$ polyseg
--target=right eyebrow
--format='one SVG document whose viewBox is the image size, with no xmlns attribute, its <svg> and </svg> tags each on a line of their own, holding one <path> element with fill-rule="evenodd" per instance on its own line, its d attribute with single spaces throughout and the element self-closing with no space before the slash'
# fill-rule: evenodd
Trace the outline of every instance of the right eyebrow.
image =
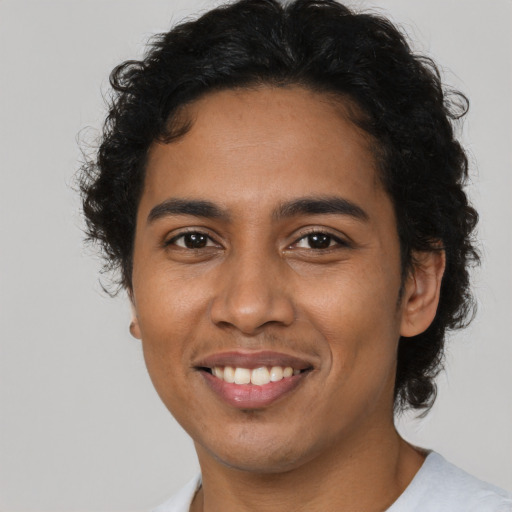
<svg viewBox="0 0 512 512">
<path fill-rule="evenodd" d="M 174 198 L 170 198 L 153 207 L 148 215 L 147 222 L 150 223 L 167 216 L 185 215 L 206 218 L 211 218 L 228 220 L 229 216 L 227 212 L 210 201 L 200 200 L 190 200 Z"/>
</svg>

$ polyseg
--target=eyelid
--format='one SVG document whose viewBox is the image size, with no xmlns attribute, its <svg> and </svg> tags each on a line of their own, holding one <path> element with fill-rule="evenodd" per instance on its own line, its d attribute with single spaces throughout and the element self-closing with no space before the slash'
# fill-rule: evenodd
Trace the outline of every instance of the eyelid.
<svg viewBox="0 0 512 512">
<path fill-rule="evenodd" d="M 174 245 L 178 247 L 175 243 L 176 240 L 185 235 L 190 234 L 199 234 L 205 236 L 217 246 L 219 247 L 223 246 L 216 240 L 216 235 L 212 235 L 212 231 L 203 227 L 188 227 L 174 230 L 170 233 L 167 233 L 163 240 L 162 244 L 164 248 Z"/>
<path fill-rule="evenodd" d="M 304 228 L 300 233 L 294 236 L 294 241 L 288 246 L 289 250 L 299 242 L 311 235 L 320 234 L 327 235 L 335 241 L 337 245 L 335 246 L 330 246 L 324 249 L 304 249 L 320 252 L 325 252 L 339 248 L 348 247 L 352 247 L 354 243 L 348 236 L 343 234 L 336 230 L 329 228 L 318 226 Z"/>
<path fill-rule="evenodd" d="M 293 236 L 293 241 L 286 247 L 290 249 L 300 241 L 309 236 L 316 234 L 323 234 L 329 236 L 337 243 L 339 247 L 349 247 L 353 245 L 353 241 L 346 235 L 334 229 L 320 226 L 305 227 Z M 200 234 L 205 236 L 218 247 L 222 247 L 222 245 L 218 240 L 218 235 L 207 228 L 203 227 L 199 227 L 189 226 L 190 227 L 179 228 L 169 233 L 167 233 L 162 242 L 162 246 L 165 248 L 175 244 L 175 241 L 186 234 L 195 233 Z M 316 251 L 328 251 L 336 248 L 335 246 L 321 250 L 316 248 Z"/>
</svg>

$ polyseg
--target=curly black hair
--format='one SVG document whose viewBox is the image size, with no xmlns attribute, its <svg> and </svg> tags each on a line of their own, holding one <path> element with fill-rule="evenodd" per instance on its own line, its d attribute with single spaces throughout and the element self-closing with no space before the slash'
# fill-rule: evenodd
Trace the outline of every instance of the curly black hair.
<svg viewBox="0 0 512 512">
<path fill-rule="evenodd" d="M 414 54 L 402 33 L 386 19 L 373 14 L 355 12 L 333 0 L 299 0 L 283 5 L 276 0 L 243 0 L 211 10 L 194 21 L 187 21 L 156 37 L 142 60 L 124 62 L 113 70 L 110 79 L 113 93 L 97 156 L 84 164 L 79 175 L 88 240 L 98 242 L 104 252 L 106 269 L 119 271 L 118 286 L 131 290 L 132 260 L 136 214 L 143 186 L 148 149 L 155 140 L 170 141 L 185 134 L 191 125 L 182 121 L 180 111 L 187 104 L 212 91 L 266 85 L 279 87 L 295 85 L 348 100 L 357 107 L 353 121 L 370 135 L 381 179 L 394 205 L 401 248 L 403 276 L 414 266 L 413 256 L 416 251 L 446 251 L 446 266 L 436 318 L 428 329 L 414 338 L 400 338 L 395 389 L 395 411 L 409 408 L 429 410 L 436 397 L 435 377 L 442 367 L 446 330 L 463 327 L 471 318 L 475 306 L 469 288 L 469 267 L 480 259 L 472 237 L 478 216 L 469 203 L 463 188 L 468 176 L 468 163 L 466 154 L 454 135 L 454 122 L 467 113 L 468 101 L 460 92 L 444 90 L 437 67 L 430 59 Z"/>
</svg>

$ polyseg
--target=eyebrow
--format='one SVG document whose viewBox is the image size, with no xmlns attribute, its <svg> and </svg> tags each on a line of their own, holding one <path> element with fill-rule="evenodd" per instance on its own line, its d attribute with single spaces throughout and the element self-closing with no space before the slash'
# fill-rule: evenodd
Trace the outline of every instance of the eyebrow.
<svg viewBox="0 0 512 512">
<path fill-rule="evenodd" d="M 166 216 L 184 215 L 206 218 L 229 220 L 229 216 L 227 212 L 210 201 L 202 200 L 188 200 L 184 199 L 170 198 L 152 208 L 147 218 L 148 224 Z"/>
<path fill-rule="evenodd" d="M 344 198 L 336 196 L 329 197 L 309 197 L 299 198 L 279 205 L 273 212 L 273 219 L 278 220 L 303 215 L 322 215 L 327 214 L 344 215 L 368 222 L 369 216 L 360 206 Z M 152 208 L 148 216 L 147 222 L 151 223 L 163 217 L 181 215 L 224 220 L 229 221 L 231 217 L 228 212 L 214 203 L 206 200 L 194 200 L 170 198 Z"/>
<path fill-rule="evenodd" d="M 285 203 L 276 209 L 274 213 L 274 218 L 278 219 L 291 217 L 301 215 L 314 215 L 333 214 L 350 216 L 359 220 L 368 221 L 370 216 L 358 205 L 344 198 L 336 196 L 330 196 L 328 197 L 309 197 L 301 198 Z"/>
</svg>

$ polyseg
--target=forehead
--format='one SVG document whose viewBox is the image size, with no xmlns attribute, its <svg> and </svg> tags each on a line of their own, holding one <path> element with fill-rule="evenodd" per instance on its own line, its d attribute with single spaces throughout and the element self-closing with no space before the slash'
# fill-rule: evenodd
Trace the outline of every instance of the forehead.
<svg viewBox="0 0 512 512">
<path fill-rule="evenodd" d="M 211 93 L 189 105 L 181 112 L 180 119 L 190 123 L 190 128 L 184 136 L 168 144 L 154 143 L 149 152 L 144 196 L 155 202 L 166 199 L 165 195 L 199 198 L 215 196 L 217 202 L 225 203 L 230 202 L 248 206 L 256 201 L 259 208 L 278 199 L 284 201 L 305 195 L 324 196 L 337 193 L 367 200 L 383 192 L 377 173 L 375 159 L 370 147 L 370 137 L 349 119 L 350 104 L 326 95 L 297 87 L 262 87 L 255 89 L 229 90 Z"/>
</svg>

